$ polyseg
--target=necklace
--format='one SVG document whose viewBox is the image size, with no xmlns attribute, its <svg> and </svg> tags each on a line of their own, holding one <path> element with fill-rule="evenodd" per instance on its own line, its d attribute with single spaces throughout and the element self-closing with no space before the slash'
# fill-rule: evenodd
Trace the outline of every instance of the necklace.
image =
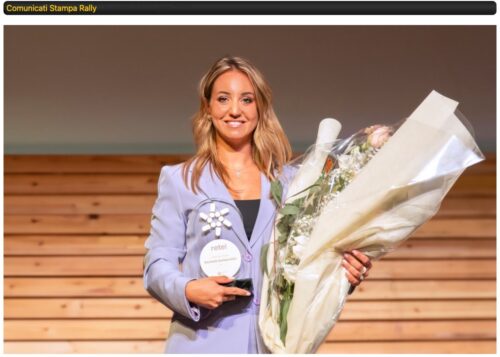
<svg viewBox="0 0 500 357">
<path fill-rule="evenodd" d="M 241 177 L 241 174 L 243 170 L 243 168 L 228 168 L 232 171 L 235 172 L 236 177 L 239 178 Z"/>
</svg>

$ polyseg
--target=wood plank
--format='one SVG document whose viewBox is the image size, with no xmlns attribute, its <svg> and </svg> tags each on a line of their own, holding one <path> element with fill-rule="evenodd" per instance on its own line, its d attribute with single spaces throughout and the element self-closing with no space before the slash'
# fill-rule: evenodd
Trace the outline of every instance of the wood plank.
<svg viewBox="0 0 500 357">
<path fill-rule="evenodd" d="M 149 297 L 148 292 L 143 288 L 143 278 L 125 278 L 117 277 L 109 278 L 105 277 L 91 278 L 47 278 L 38 277 L 34 278 L 4 278 L 4 298 L 13 297 Z"/>
<path fill-rule="evenodd" d="M 487 299 L 496 298 L 496 282 L 494 279 L 488 280 L 438 280 L 412 281 L 382 280 L 380 281 L 374 280 L 370 277 L 356 288 L 354 293 L 348 298 L 351 300 L 402 299 L 422 299 L 426 300 L 435 299 Z"/>
<path fill-rule="evenodd" d="M 406 241 L 395 250 L 387 255 L 384 259 L 442 259 L 465 258 L 496 258 L 496 241 L 493 239 L 482 239 L 478 238 L 466 239 L 428 239 L 422 238 L 420 239 L 410 239 Z"/>
<path fill-rule="evenodd" d="M 4 155 L 4 169 L 6 173 L 53 173 L 57 172 L 72 173 L 149 173 L 158 171 L 161 166 L 168 164 L 175 164 L 186 160 L 192 154 L 171 154 L 167 155 Z M 486 160 L 468 168 L 466 172 L 477 173 L 489 173 L 496 172 L 496 154 L 494 152 L 485 154 Z M 294 157 L 303 154 L 300 152 L 295 152 Z"/>
<path fill-rule="evenodd" d="M 144 245 L 147 236 L 135 235 L 107 235 L 84 236 L 80 235 L 72 236 L 67 235 L 57 236 L 33 235 L 7 235 L 4 239 L 4 256 L 40 255 L 75 255 L 79 256 L 90 255 L 142 255 L 146 253 Z M 496 258 L 496 240 L 489 238 L 485 239 L 477 238 L 451 239 L 420 238 L 418 239 L 409 239 L 395 250 L 387 255 L 384 259 L 398 259 L 407 258 L 411 259 L 474 258 Z"/>
<path fill-rule="evenodd" d="M 4 257 L 4 277 L 35 276 L 133 276 L 138 277 L 142 275 L 143 263 L 143 255 L 139 256 L 65 257 Z M 446 259 L 441 260 L 386 260 L 376 261 L 368 279 L 471 279 L 475 278 L 484 279 L 495 278 L 496 266 L 495 259 Z"/>
<path fill-rule="evenodd" d="M 8 298 L 4 300 L 4 318 L 8 319 L 15 318 L 172 318 L 172 312 L 158 301 L 152 298 L 55 298 L 43 299 L 37 298 L 33 299 L 29 298 Z"/>
<path fill-rule="evenodd" d="M 149 233 L 151 215 L 68 215 L 64 216 L 44 215 L 16 216 L 7 215 L 4 219 L 4 233 L 9 234 L 145 234 Z"/>
<path fill-rule="evenodd" d="M 122 340 L 145 339 L 166 339 L 170 324 L 170 320 L 165 318 L 160 319 L 149 319 L 145 320 L 135 319 L 102 319 L 44 320 L 29 319 L 23 320 L 4 320 L 4 341 L 15 340 L 19 341 L 34 340 Z"/>
<path fill-rule="evenodd" d="M 464 321 L 456 320 L 449 321 L 339 321 L 329 334 L 326 341 L 374 341 L 383 340 L 387 341 L 420 340 L 462 340 L 471 339 L 476 340 L 496 338 L 496 320 L 468 320 Z"/>
<path fill-rule="evenodd" d="M 457 319 L 495 319 L 496 315 L 496 300 L 483 301 L 467 300 L 462 300 L 458 301 L 348 301 L 345 306 L 339 321 L 350 320 L 348 321 L 361 320 L 434 320 Z"/>
<path fill-rule="evenodd" d="M 472 197 L 464 198 L 449 196 L 447 196 L 443 201 L 436 217 L 444 218 L 447 217 L 462 217 L 466 218 L 479 217 L 489 217 L 493 218 L 496 217 L 496 198 L 492 197 L 492 198 L 485 197 L 479 198 Z"/>
<path fill-rule="evenodd" d="M 496 238 L 496 219 L 432 219 L 420 227 L 411 237 L 433 238 L 435 237 L 462 238 L 471 238 L 475 237 L 482 238 Z"/>
<path fill-rule="evenodd" d="M 4 158 L 4 167 L 5 173 L 113 173 L 158 173 L 163 165 L 175 164 L 186 160 L 191 155 L 181 154 L 175 155 L 6 155 Z"/>
<path fill-rule="evenodd" d="M 132 354 L 160 354 L 164 352 L 165 346 L 165 341 L 161 340 L 152 340 L 148 341 L 140 340 L 132 341 L 33 341 L 11 342 L 4 342 L 4 353 L 11 354 L 29 354 L 33 353 L 40 354 Z"/>
<path fill-rule="evenodd" d="M 465 341 L 453 340 L 455 341 L 438 341 L 422 342 L 418 341 L 404 342 L 397 341 L 383 342 L 345 342 L 325 343 L 321 345 L 317 352 L 319 354 L 414 354 L 416 350 L 420 354 L 496 354 L 496 340 L 482 341 L 473 340 Z M 148 345 L 143 348 L 147 350 Z"/>
<path fill-rule="evenodd" d="M 151 215 L 128 214 L 118 215 L 31 215 L 27 216 L 21 215 L 5 215 L 4 220 L 4 234 L 149 234 Z M 419 237 L 447 237 L 460 238 L 479 237 L 483 238 L 496 237 L 496 219 L 441 219 L 435 218 L 420 227 L 412 236 Z"/>
<path fill-rule="evenodd" d="M 151 298 L 51 298 L 47 299 L 33 298 L 5 298 L 4 303 L 4 317 L 8 319 L 31 318 L 148 318 L 172 317 L 172 312 L 159 302 Z M 459 300 L 423 301 L 347 301 L 339 321 L 380 320 L 447 320 L 456 319 L 460 320 L 475 319 L 496 319 L 496 302 L 493 298 L 489 300 Z"/>
<path fill-rule="evenodd" d="M 413 354 L 416 350 L 423 354 L 496 354 L 496 340 L 476 340 L 456 341 L 421 341 L 401 342 L 397 341 L 385 342 L 346 342 L 324 343 L 316 353 L 323 354 Z M 10 354 L 30 353 L 45 354 L 65 353 L 70 354 L 78 353 L 93 354 L 106 354 L 110 353 L 117 354 L 139 353 L 144 354 L 163 354 L 165 347 L 165 340 L 153 340 L 147 341 L 135 340 L 133 341 L 38 341 L 4 342 L 4 352 Z"/>
<path fill-rule="evenodd" d="M 164 352 L 165 346 L 165 341 L 161 340 L 151 340 L 149 341 L 139 340 L 133 341 L 44 341 L 33 341 L 11 342 L 4 342 L 4 353 L 11 354 L 30 354 L 34 353 L 39 354 L 129 354 L 133 353 L 148 354 L 160 354 Z"/>
<path fill-rule="evenodd" d="M 92 235 L 88 236 L 82 235 L 63 235 L 59 236 L 33 235 L 8 235 L 4 237 L 4 256 L 35 255 L 77 255 L 81 256 L 88 255 L 142 255 L 146 253 L 146 249 L 144 245 L 147 235 Z"/>
<path fill-rule="evenodd" d="M 129 195 L 13 195 L 4 196 L 4 204 L 5 214 L 10 215 L 31 215 L 44 214 L 48 215 L 95 214 L 150 214 L 156 199 L 156 195 Z"/>
<path fill-rule="evenodd" d="M 156 199 L 156 195 L 135 195 L 130 194 L 120 195 L 74 195 L 8 195 L 4 197 L 4 214 L 11 215 L 52 214 L 57 215 L 80 214 L 150 214 Z M 467 198 L 447 197 L 443 201 L 441 207 L 436 216 L 440 218 L 455 217 L 473 218 L 474 217 L 487 217 L 494 218 L 496 214 L 496 198 L 475 198 L 471 197 Z"/>
<path fill-rule="evenodd" d="M 4 194 L 40 194 L 44 195 L 51 194 L 151 194 L 156 195 L 160 169 L 158 170 L 149 174 L 135 174 L 131 173 L 111 174 L 94 173 L 84 174 L 41 174 L 37 173 L 29 174 L 4 174 Z M 492 174 L 477 175 L 464 173 L 457 181 L 447 196 L 456 197 L 473 197 L 477 196 L 496 197 L 496 175 Z"/>
<path fill-rule="evenodd" d="M 457 181 L 451 189 L 449 195 L 456 197 L 479 196 L 496 196 L 496 175 L 490 174 L 481 175 L 471 174 L 463 174 Z"/>
<path fill-rule="evenodd" d="M 18 195 L 20 194 L 31 195 L 93 194 L 152 194 L 156 195 L 158 182 L 160 171 L 152 174 L 8 174 L 4 176 L 4 191 L 6 195 Z"/>
<path fill-rule="evenodd" d="M 454 260 L 446 259 L 441 260 L 422 260 L 418 261 L 404 260 L 383 260 L 374 263 L 368 279 L 470 279 L 474 278 L 483 279 L 494 278 L 496 275 L 496 259 L 458 259 Z"/>
<path fill-rule="evenodd" d="M 133 276 L 137 277 L 142 275 L 143 263 L 143 256 L 109 256 L 95 257 L 92 256 L 88 257 L 4 257 L 4 277 L 13 276 L 115 276 Z"/>
<path fill-rule="evenodd" d="M 19 341 L 34 340 L 122 340 L 145 339 L 162 339 L 167 337 L 169 320 L 165 319 L 124 319 L 108 320 L 104 319 L 50 320 L 37 320 L 33 319 L 19 320 L 4 320 L 4 341 L 15 340 Z M 328 336 L 327 341 L 424 341 L 455 340 L 491 340 L 496 338 L 496 320 L 451 320 L 449 321 L 340 321 L 333 329 Z"/>
<path fill-rule="evenodd" d="M 424 281 L 412 280 L 407 281 L 403 280 L 388 281 L 368 279 L 355 289 L 355 293 L 349 296 L 349 301 L 377 300 L 440 299 L 496 299 L 496 283 L 495 279 L 487 280 L 428 280 Z M 4 278 L 4 298 L 15 297 L 149 297 L 143 286 L 142 278 L 101 277 L 93 278 L 53 278 L 38 277 L 34 278 Z"/>
<path fill-rule="evenodd" d="M 485 156 L 485 160 L 468 168 L 465 172 L 480 173 L 492 173 L 496 172 L 496 152 L 488 152 L 482 154 Z"/>
</svg>

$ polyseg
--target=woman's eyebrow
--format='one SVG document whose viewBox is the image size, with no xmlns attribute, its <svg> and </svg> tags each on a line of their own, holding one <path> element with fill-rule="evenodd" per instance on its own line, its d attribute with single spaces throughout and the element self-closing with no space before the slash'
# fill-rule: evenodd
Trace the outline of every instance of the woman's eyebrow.
<svg viewBox="0 0 500 357">
<path fill-rule="evenodd" d="M 240 94 L 242 95 L 255 95 L 254 92 L 244 92 L 242 93 Z M 229 95 L 230 93 L 226 91 L 220 91 L 216 93 L 219 94 L 225 94 Z"/>
</svg>

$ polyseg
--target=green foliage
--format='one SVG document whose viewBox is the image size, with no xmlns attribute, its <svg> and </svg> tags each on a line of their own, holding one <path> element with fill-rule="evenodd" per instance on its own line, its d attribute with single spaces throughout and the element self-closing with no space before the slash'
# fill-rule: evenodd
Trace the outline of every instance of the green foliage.
<svg viewBox="0 0 500 357">
<path fill-rule="evenodd" d="M 272 196 L 276 203 L 277 207 L 281 207 L 282 198 L 283 188 L 281 183 L 279 180 L 275 180 L 271 182 L 271 192 Z"/>
<path fill-rule="evenodd" d="M 269 275 L 269 273 L 267 265 L 267 257 L 270 244 L 271 243 L 266 243 L 268 244 L 264 244 L 261 249 L 260 260 L 262 272 L 267 275 Z"/>
</svg>

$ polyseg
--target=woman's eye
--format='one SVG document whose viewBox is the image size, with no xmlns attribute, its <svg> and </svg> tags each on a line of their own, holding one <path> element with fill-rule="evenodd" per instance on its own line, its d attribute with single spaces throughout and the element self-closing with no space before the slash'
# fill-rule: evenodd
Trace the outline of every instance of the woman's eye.
<svg viewBox="0 0 500 357">
<path fill-rule="evenodd" d="M 243 97 L 243 102 L 247 104 L 249 104 L 253 102 L 253 99 L 248 97 L 244 98 Z"/>
<path fill-rule="evenodd" d="M 218 101 L 222 103 L 225 103 L 227 100 L 227 98 L 225 97 L 218 97 Z"/>
</svg>

